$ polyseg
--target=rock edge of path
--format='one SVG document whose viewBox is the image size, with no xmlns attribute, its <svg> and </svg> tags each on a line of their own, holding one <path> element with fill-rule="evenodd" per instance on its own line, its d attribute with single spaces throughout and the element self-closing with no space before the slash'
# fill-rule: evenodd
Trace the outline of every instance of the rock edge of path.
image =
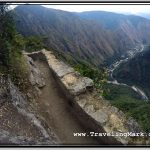
<svg viewBox="0 0 150 150">
<path fill-rule="evenodd" d="M 104 132 L 109 134 L 113 133 L 117 136 L 103 136 L 99 138 L 105 143 L 111 145 L 145 145 L 150 144 L 150 140 L 148 138 L 142 137 L 118 136 L 116 135 L 131 133 L 137 133 L 142 132 L 141 128 L 139 126 L 136 121 L 131 118 L 127 119 L 124 113 L 117 108 L 113 106 L 108 102 L 104 100 L 103 99 L 94 89 L 92 80 L 86 77 L 81 76 L 78 72 L 74 71 L 74 69 L 69 66 L 55 57 L 55 55 L 50 51 L 43 49 L 43 50 L 36 52 L 31 53 L 27 55 L 33 58 L 33 59 L 37 57 L 43 57 L 48 64 L 50 69 L 54 74 L 60 85 L 66 95 L 70 100 L 70 101 L 72 108 L 78 117 L 82 122 L 83 124 L 89 128 L 93 129 L 93 131 L 100 133 Z"/>
</svg>

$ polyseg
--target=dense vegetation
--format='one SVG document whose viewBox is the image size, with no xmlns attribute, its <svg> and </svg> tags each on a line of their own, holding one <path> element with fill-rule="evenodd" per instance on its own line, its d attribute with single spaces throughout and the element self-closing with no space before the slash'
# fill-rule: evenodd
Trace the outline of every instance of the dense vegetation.
<svg viewBox="0 0 150 150">
<path fill-rule="evenodd" d="M 0 5 L 0 21 L 1 19 L 0 24 L 0 60 L 1 66 L 8 68 L 10 63 L 11 45 L 12 44 L 14 40 L 13 39 L 15 32 L 12 20 L 9 13 L 8 14 L 8 9 L 7 5 Z"/>
<path fill-rule="evenodd" d="M 9 11 L 9 5 L 8 5 L 5 3 L 0 5 L 0 21 L 1 19 L 0 26 L 0 73 L 6 76 L 9 76 L 14 83 L 18 86 L 19 86 L 21 90 L 25 90 L 28 86 L 28 70 L 25 58 L 23 57 L 22 52 L 24 50 L 31 52 L 35 50 L 39 50 L 44 47 L 43 41 L 43 38 L 39 37 L 33 37 L 35 36 L 28 37 L 24 37 L 16 31 L 16 28 L 15 23 L 13 17 L 12 11 Z"/>
<path fill-rule="evenodd" d="M 24 45 L 24 41 L 23 37 L 19 34 L 18 34 L 16 30 L 14 21 L 12 15 L 9 10 L 9 6 L 5 3 L 4 3 L 0 5 L 0 18 L 1 22 L 0 23 L 0 74 L 7 77 L 11 78 L 12 81 L 23 90 L 26 88 L 28 80 L 27 77 L 28 72 L 27 65 L 25 59 L 22 54 L 21 50 L 23 49 Z"/>
<path fill-rule="evenodd" d="M 107 88 L 107 93 L 104 94 L 105 99 L 109 100 L 110 103 L 118 108 L 124 112 L 128 116 L 126 117 L 131 116 L 135 119 L 137 120 L 137 121 L 146 132 L 150 132 L 149 119 L 150 121 L 150 102 L 146 102 L 140 99 L 140 98 L 133 90 L 128 87 L 117 85 L 110 84 L 106 84 L 103 86 L 106 90 Z"/>
<path fill-rule="evenodd" d="M 8 10 L 8 6 L 5 4 L 1 5 L 0 6 L 0 21 L 1 19 L 0 26 L 0 55 L 1 67 L 7 68 L 6 69 L 5 71 L 10 71 L 10 70 L 12 59 L 15 59 L 11 56 L 17 53 L 19 56 L 20 54 L 17 48 L 15 48 L 20 46 L 20 41 L 18 44 L 18 40 L 17 40 L 19 36 L 18 36 L 16 31 L 15 28 L 13 20 L 11 16 L 11 15 Z"/>
<path fill-rule="evenodd" d="M 150 60 L 150 46 L 146 46 L 145 50 L 141 53 L 138 54 L 133 58 L 126 62 L 121 64 L 115 71 L 113 75 L 120 82 L 127 83 L 125 84 L 131 85 L 135 85 L 143 89 L 147 96 L 150 97 Z M 131 89 L 124 88 L 119 86 L 112 85 L 106 86 L 110 88 L 110 89 L 109 93 L 106 93 L 106 99 L 109 99 L 111 103 L 125 112 L 129 116 L 131 116 L 136 119 L 143 128 L 145 131 L 149 132 L 150 130 L 149 122 L 150 118 L 150 102 L 144 102 L 143 100 L 139 100 L 139 99 L 135 94 L 131 93 Z"/>
<path fill-rule="evenodd" d="M 24 47 L 25 51 L 29 52 L 38 51 L 45 47 L 44 43 L 44 39 L 46 38 L 31 36 L 24 38 Z"/>
</svg>

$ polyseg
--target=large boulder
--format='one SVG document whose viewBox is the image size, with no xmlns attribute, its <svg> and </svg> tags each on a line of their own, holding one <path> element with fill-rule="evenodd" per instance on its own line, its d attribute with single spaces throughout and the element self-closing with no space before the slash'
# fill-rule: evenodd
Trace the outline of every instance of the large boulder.
<svg viewBox="0 0 150 150">
<path fill-rule="evenodd" d="M 67 89 L 74 95 L 78 95 L 82 93 L 86 92 L 87 89 L 92 88 L 94 84 L 92 80 L 89 78 L 80 76 L 80 74 L 76 72 L 72 73 L 71 73 L 64 76 L 61 80 Z"/>
</svg>

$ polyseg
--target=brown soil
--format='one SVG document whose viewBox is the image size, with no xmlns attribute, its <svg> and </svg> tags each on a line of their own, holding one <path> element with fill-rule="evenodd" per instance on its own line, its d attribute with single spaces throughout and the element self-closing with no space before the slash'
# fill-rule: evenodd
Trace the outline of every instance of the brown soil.
<svg viewBox="0 0 150 150">
<path fill-rule="evenodd" d="M 70 110 L 71 108 L 68 103 L 65 97 L 56 83 L 51 71 L 50 71 L 47 63 L 43 61 L 39 60 L 35 60 L 36 65 L 37 65 L 43 74 L 46 82 L 46 86 L 42 89 L 41 88 L 42 93 L 39 98 L 38 101 L 39 106 L 39 110 L 42 115 L 45 119 L 48 125 L 49 126 L 50 126 L 55 133 L 57 135 L 61 142 L 60 144 L 75 145 L 97 145 L 98 143 L 96 140 L 91 137 L 77 137 L 73 136 L 73 133 L 79 132 L 79 133 L 83 132 L 82 133 L 86 132 L 84 128 Z"/>
</svg>

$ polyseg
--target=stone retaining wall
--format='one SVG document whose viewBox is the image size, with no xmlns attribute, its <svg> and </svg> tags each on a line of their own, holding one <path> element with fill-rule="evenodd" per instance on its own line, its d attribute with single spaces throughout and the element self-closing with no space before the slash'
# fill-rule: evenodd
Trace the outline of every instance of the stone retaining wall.
<svg viewBox="0 0 150 150">
<path fill-rule="evenodd" d="M 86 77 L 81 76 L 81 75 L 72 68 L 63 62 L 57 59 L 54 54 L 50 51 L 47 51 L 43 49 L 42 51 L 36 52 L 29 54 L 27 54 L 33 58 L 33 59 L 37 59 L 37 58 L 45 60 L 48 64 L 50 69 L 53 73 L 56 80 L 64 92 L 66 96 L 72 110 L 87 130 L 93 132 L 104 133 L 123 134 L 128 132 L 137 133 L 141 132 L 141 130 L 138 124 L 131 118 L 127 119 L 122 111 L 120 111 L 115 107 L 112 106 L 108 101 L 104 100 L 103 99 L 94 89 L 92 80 Z M 147 139 L 147 140 L 142 137 L 135 137 L 115 136 L 99 136 L 98 139 L 102 141 L 100 142 L 109 145 L 125 145 L 129 144 L 133 145 L 150 144 L 149 139 Z"/>
</svg>

